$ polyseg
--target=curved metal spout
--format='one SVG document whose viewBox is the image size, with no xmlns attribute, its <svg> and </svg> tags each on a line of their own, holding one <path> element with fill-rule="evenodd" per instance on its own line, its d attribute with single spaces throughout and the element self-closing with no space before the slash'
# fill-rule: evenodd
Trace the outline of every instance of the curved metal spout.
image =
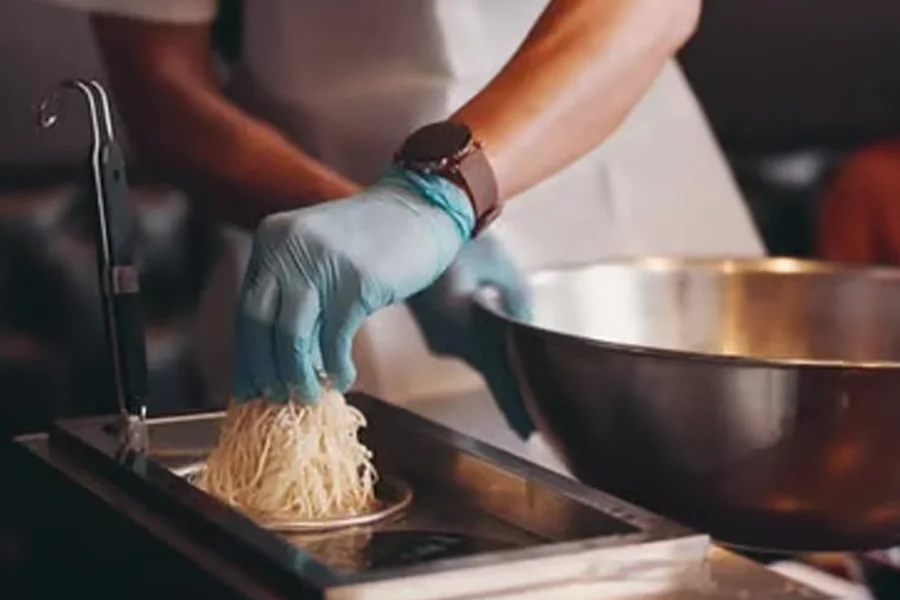
<svg viewBox="0 0 900 600">
<path fill-rule="evenodd" d="M 43 96 L 38 105 L 38 126 L 43 129 L 51 128 L 58 122 L 61 104 L 60 93 L 65 90 L 80 91 L 85 98 L 91 121 L 93 138 L 94 142 L 100 142 L 100 135 L 105 135 L 107 140 L 112 141 L 114 137 L 110 104 L 107 94 L 103 86 L 93 80 L 74 79 L 61 82 L 55 90 Z"/>
<path fill-rule="evenodd" d="M 42 130 L 54 127 L 60 121 L 61 93 L 67 90 L 79 92 L 84 97 L 89 117 L 92 140 L 91 147 L 91 157 L 92 181 L 98 202 L 99 233 L 101 237 L 101 251 L 105 262 L 109 262 L 109 248 L 108 231 L 104 206 L 105 202 L 103 180 L 101 168 L 101 154 L 104 144 L 111 143 L 115 139 L 109 100 L 105 90 L 99 83 L 93 80 L 73 79 L 61 82 L 56 89 L 42 97 L 38 105 L 38 125 Z"/>
</svg>

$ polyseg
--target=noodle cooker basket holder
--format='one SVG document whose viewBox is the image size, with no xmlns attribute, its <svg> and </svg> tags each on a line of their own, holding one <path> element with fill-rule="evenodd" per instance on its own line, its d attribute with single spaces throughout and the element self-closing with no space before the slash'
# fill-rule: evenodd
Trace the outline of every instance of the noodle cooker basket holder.
<svg viewBox="0 0 900 600">
<path fill-rule="evenodd" d="M 193 561 L 241 598 L 319 598 L 404 600 L 498 598 L 604 598 L 626 593 L 663 598 L 751 598 L 784 599 L 821 597 L 814 592 L 710 544 L 709 539 L 607 495 L 375 398 L 351 393 L 348 400 L 367 415 L 369 426 L 362 435 L 373 452 L 380 473 L 406 481 L 414 491 L 412 503 L 399 515 L 367 525 L 322 533 L 289 535 L 267 530 L 194 487 L 179 473 L 206 455 L 214 444 L 223 413 L 204 413 L 148 419 L 148 451 L 122 451 L 118 441 L 106 426 L 110 418 L 86 418 L 58 422 L 48 435 L 19 439 L 30 456 L 67 473 L 67 481 L 81 480 L 119 516 L 145 525 L 147 533 L 175 547 L 191 548 Z M 737 584 L 743 595 L 733 595 Z"/>
<path fill-rule="evenodd" d="M 60 120 L 63 92 L 76 92 L 84 97 L 90 123 L 91 145 L 89 168 L 94 199 L 95 245 L 101 303 L 110 359 L 111 376 L 115 385 L 115 399 L 118 418 L 112 425 L 125 448 L 141 449 L 146 441 L 146 419 L 147 373 L 145 336 L 140 303 L 140 286 L 139 273 L 135 263 L 135 216 L 130 203 L 124 156 L 115 138 L 109 97 L 103 86 L 94 80 L 73 79 L 64 81 L 52 92 L 42 97 L 38 106 L 38 126 L 44 130 L 55 126 Z"/>
</svg>

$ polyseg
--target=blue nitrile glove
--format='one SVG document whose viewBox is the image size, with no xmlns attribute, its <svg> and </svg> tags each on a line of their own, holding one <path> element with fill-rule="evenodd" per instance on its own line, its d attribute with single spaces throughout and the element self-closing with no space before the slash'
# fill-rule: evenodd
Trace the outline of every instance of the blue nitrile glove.
<svg viewBox="0 0 900 600">
<path fill-rule="evenodd" d="M 377 184 L 349 198 L 268 217 L 257 231 L 237 310 L 235 334 L 235 397 L 239 401 L 263 395 L 274 400 L 286 401 L 290 394 L 302 401 L 315 402 L 323 393 L 321 377 L 325 373 L 334 387 L 344 392 L 357 377 L 351 355 L 353 337 L 366 317 L 379 309 L 404 299 L 431 284 L 445 271 L 470 236 L 476 219 L 469 200 L 461 189 L 440 176 L 423 176 L 393 168 Z"/>
<path fill-rule="evenodd" d="M 534 425 L 523 405 L 509 362 L 503 333 L 495 323 L 483 318 L 474 305 L 474 294 L 480 287 L 493 286 L 499 291 L 504 310 L 514 317 L 526 319 L 530 312 L 530 303 L 524 283 L 517 269 L 498 242 L 488 235 L 484 235 L 466 245 L 457 259 L 437 282 L 409 299 L 408 303 L 431 350 L 436 354 L 460 358 L 481 373 L 508 423 L 521 437 L 526 438 L 534 431 Z"/>
</svg>

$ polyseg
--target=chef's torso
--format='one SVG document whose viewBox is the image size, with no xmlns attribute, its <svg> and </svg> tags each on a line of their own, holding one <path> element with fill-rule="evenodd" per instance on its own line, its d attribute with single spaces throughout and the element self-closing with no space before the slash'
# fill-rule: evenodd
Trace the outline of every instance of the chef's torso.
<svg viewBox="0 0 900 600">
<path fill-rule="evenodd" d="M 252 109 L 278 126 L 302 148 L 358 182 L 369 183 L 384 169 L 398 145 L 414 127 L 445 117 L 466 102 L 494 76 L 514 52 L 548 0 L 331 0 L 327 3 L 308 0 L 253 0 L 246 11 L 243 58 L 235 79 L 235 94 Z"/>
</svg>

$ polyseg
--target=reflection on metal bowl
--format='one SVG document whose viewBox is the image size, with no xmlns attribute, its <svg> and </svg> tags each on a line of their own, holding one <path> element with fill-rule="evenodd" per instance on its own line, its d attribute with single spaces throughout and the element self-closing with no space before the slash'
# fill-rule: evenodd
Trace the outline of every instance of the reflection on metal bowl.
<svg viewBox="0 0 900 600">
<path fill-rule="evenodd" d="M 514 321 L 503 314 L 493 290 L 483 290 L 480 300 L 485 327 L 504 327 L 520 387 L 536 422 L 579 479 L 735 545 L 784 550 L 842 550 L 889 547 L 900 539 L 900 270 L 857 269 L 784 259 L 741 261 L 648 259 L 537 273 L 529 281 L 534 313 L 528 321 Z"/>
</svg>

